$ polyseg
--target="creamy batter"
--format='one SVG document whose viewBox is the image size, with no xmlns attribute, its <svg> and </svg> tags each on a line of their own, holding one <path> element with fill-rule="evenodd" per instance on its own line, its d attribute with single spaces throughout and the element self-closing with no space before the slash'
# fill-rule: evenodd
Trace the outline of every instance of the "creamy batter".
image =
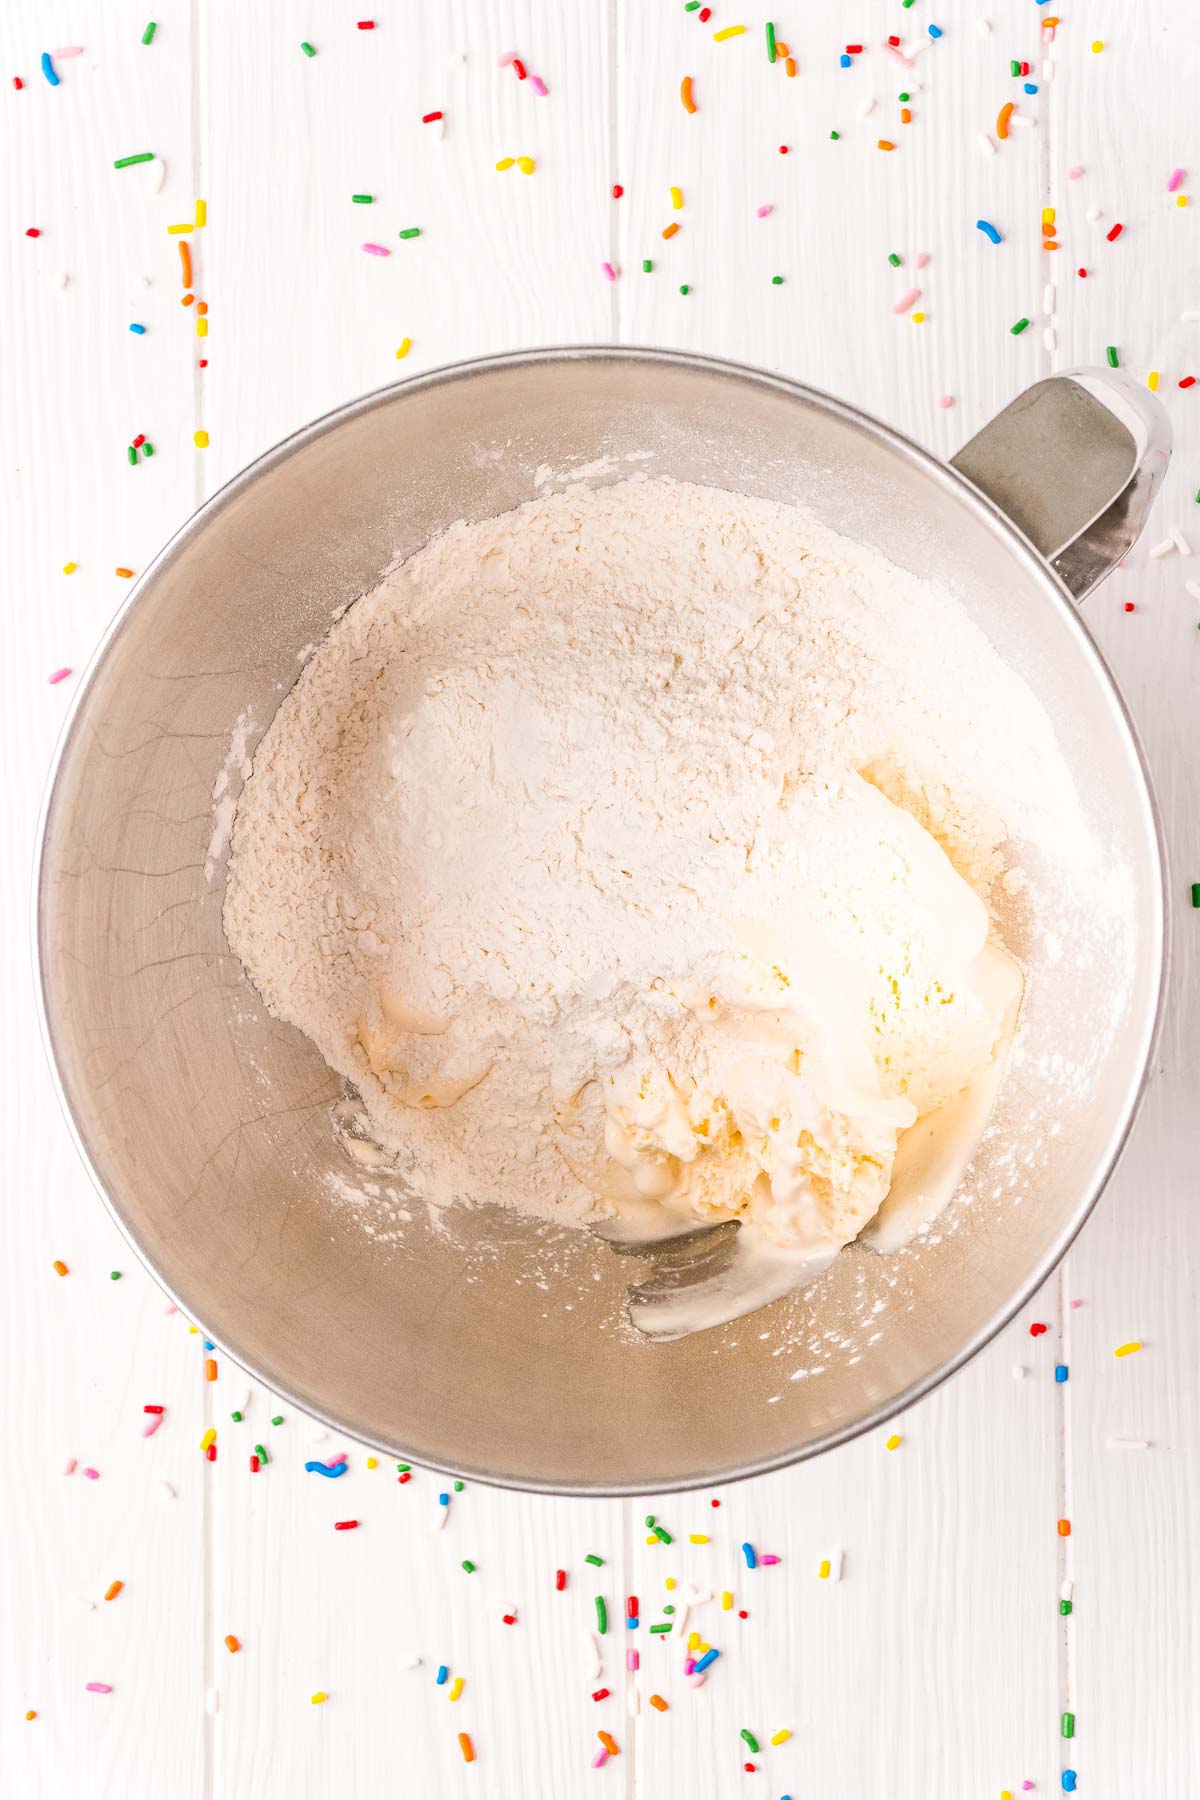
<svg viewBox="0 0 1200 1800">
<path fill-rule="evenodd" d="M 962 1101 L 996 1078 L 1020 1002 L 1021 974 L 991 928 L 986 896 L 1004 869 L 1004 825 L 984 800 L 989 756 L 1038 758 L 1048 730 L 1027 693 L 953 601 L 787 507 L 682 484 L 643 479 L 544 496 L 501 518 L 452 527 L 351 608 L 312 657 L 259 747 L 236 819 L 225 915 L 228 938 L 274 1013 L 299 1026 L 363 1096 L 373 1132 L 418 1192 L 433 1200 L 488 1200 L 579 1224 L 609 1218 L 655 1234 L 686 1220 L 741 1219 L 762 1243 L 816 1263 L 853 1239 L 879 1214 L 905 1134 L 939 1116 L 960 1118 L 957 1150 L 939 1138 L 942 1174 L 961 1167 L 982 1122 Z"/>
</svg>

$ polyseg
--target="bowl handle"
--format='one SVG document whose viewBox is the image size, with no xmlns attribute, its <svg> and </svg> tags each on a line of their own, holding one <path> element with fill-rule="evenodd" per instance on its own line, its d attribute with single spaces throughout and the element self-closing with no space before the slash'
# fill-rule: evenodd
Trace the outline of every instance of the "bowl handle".
<svg viewBox="0 0 1200 1800">
<path fill-rule="evenodd" d="M 996 504 L 1032 543 L 1078 602 L 1113 570 L 1139 537 L 1170 459 L 1172 438 L 1166 412 L 1155 395 L 1126 376 L 1107 369 L 1077 369 L 1044 379 L 1023 392 L 950 459 L 951 465 Z"/>
</svg>

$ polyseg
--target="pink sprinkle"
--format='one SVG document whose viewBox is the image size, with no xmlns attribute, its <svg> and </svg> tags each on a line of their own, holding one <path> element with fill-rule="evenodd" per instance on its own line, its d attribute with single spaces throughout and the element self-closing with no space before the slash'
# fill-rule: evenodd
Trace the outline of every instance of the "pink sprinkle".
<svg viewBox="0 0 1200 1800">
<path fill-rule="evenodd" d="M 531 75 L 529 79 L 534 90 L 540 97 L 546 97 L 549 91 L 547 86 L 540 76 L 536 75 Z"/>
<path fill-rule="evenodd" d="M 105 1695 L 110 1694 L 113 1690 L 111 1685 L 105 1683 L 95 1682 L 85 1683 L 86 1691 Z"/>
<path fill-rule="evenodd" d="M 920 289 L 912 288 L 902 295 L 894 304 L 892 308 L 893 314 L 898 315 L 906 313 L 920 297 Z"/>
<path fill-rule="evenodd" d="M 376 256 L 382 257 L 386 257 L 390 255 L 390 251 L 387 247 L 371 242 L 366 242 L 361 245 L 361 249 L 366 253 Z"/>
<path fill-rule="evenodd" d="M 50 53 L 56 61 L 76 57 L 83 53 L 83 46 L 76 45 L 59 48 Z"/>
<path fill-rule="evenodd" d="M 616 272 L 612 264 L 608 262 L 604 262 L 601 266 L 603 274 L 608 281 L 613 282 L 617 279 Z"/>
<path fill-rule="evenodd" d="M 929 253 L 923 251 L 916 254 L 914 261 L 916 270 L 921 270 L 925 268 L 930 260 Z"/>
<path fill-rule="evenodd" d="M 1072 1299 L 1069 1304 L 1072 1310 L 1078 1309 L 1082 1306 L 1083 1302 L 1078 1299 Z"/>
<path fill-rule="evenodd" d="M 756 208 L 756 217 L 761 218 L 769 216 L 774 210 L 772 204 L 766 204 Z"/>
<path fill-rule="evenodd" d="M 160 1413 L 150 1418 L 143 1428 L 142 1435 L 145 1438 L 149 1438 L 157 1431 L 163 1422 L 163 1415 Z"/>
<path fill-rule="evenodd" d="M 913 66 L 912 61 L 897 48 L 886 41 L 881 47 L 886 55 L 899 65 L 907 69 Z"/>
<path fill-rule="evenodd" d="M 164 1307 L 164 1316 L 170 1316 L 178 1312 L 178 1306 L 173 1302 Z"/>
<path fill-rule="evenodd" d="M 949 394 L 942 394 L 938 400 L 938 404 L 941 409 L 947 410 L 953 407 L 954 403 L 954 397 Z"/>
<path fill-rule="evenodd" d="M 349 1453 L 344 1452 L 327 1459 L 325 1467 L 332 1468 L 343 1462 L 348 1464 L 349 1460 Z"/>
<path fill-rule="evenodd" d="M 703 1686 L 707 1679 L 707 1675 L 705 1671 L 698 1673 L 692 1673 L 689 1677 L 689 1684 L 693 1689 L 697 1689 Z"/>
<path fill-rule="evenodd" d="M 609 1759 L 609 1754 L 607 1750 L 602 1747 L 596 1754 L 592 1761 L 591 1767 L 599 1769 L 603 1767 Z"/>
<path fill-rule="evenodd" d="M 1186 172 L 1183 168 L 1176 168 L 1169 178 L 1166 184 L 1166 190 L 1169 192 L 1175 192 L 1182 182 L 1185 176 Z"/>
<path fill-rule="evenodd" d="M 74 1473 L 77 1466 L 77 1459 L 72 1457 L 68 1459 L 64 1469 L 64 1475 L 69 1476 Z"/>
<path fill-rule="evenodd" d="M 93 1480 L 99 1479 L 99 1472 L 90 1466 L 85 1468 L 81 1471 L 86 1479 Z"/>
<path fill-rule="evenodd" d="M 684 1671 L 685 1675 L 689 1676 L 693 1673 L 695 1666 L 695 1659 L 690 1656 L 685 1660 Z"/>
<path fill-rule="evenodd" d="M 497 67 L 504 68 L 508 66 L 516 59 L 516 51 L 506 51 L 499 56 L 497 60 Z"/>
<path fill-rule="evenodd" d="M 62 681 L 71 675 L 73 671 L 70 666 L 64 666 L 51 673 L 47 678 L 50 685 L 55 685 Z"/>
<path fill-rule="evenodd" d="M 1068 168 L 1067 173 L 1068 179 L 1073 180 L 1078 180 L 1084 173 L 1084 168 L 1080 165 L 1074 165 Z"/>
<path fill-rule="evenodd" d="M 780 1561 L 780 1556 L 772 1554 L 763 1554 L 758 1557 L 759 1564 L 763 1566 L 772 1566 L 777 1565 Z"/>
<path fill-rule="evenodd" d="M 626 1661 L 627 1670 L 631 1672 L 635 1672 L 639 1669 L 640 1663 L 639 1655 L 638 1651 L 634 1649 L 627 1650 Z"/>
</svg>

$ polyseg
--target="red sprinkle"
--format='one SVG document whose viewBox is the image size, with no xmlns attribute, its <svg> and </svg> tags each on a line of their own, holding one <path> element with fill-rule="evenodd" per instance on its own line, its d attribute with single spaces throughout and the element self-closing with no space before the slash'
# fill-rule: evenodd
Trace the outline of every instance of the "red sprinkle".
<svg viewBox="0 0 1200 1800">
<path fill-rule="evenodd" d="M 362 20 L 357 22 L 357 28 L 360 30 L 373 30 L 375 27 L 375 21 L 371 20 Z"/>
<path fill-rule="evenodd" d="M 144 434 L 140 434 L 133 440 L 132 447 L 136 449 L 140 448 L 146 441 Z"/>
<path fill-rule="evenodd" d="M 38 238 L 41 234 L 40 229 L 32 227 L 26 229 L 25 236 L 32 238 Z"/>
<path fill-rule="evenodd" d="M 199 368 L 206 368 L 208 365 L 208 361 L 207 357 L 199 360 L 198 365 Z"/>
<path fill-rule="evenodd" d="M 14 76 L 12 79 L 12 84 L 15 90 L 21 90 L 24 84 L 20 77 Z"/>
<path fill-rule="evenodd" d="M 639 1616 L 639 1602 L 637 1596 L 629 1596 L 627 1603 L 627 1617 L 636 1618 Z"/>
<path fill-rule="evenodd" d="M 258 1472 L 260 1467 L 260 1462 L 257 1454 L 250 1454 L 249 1464 L 251 1472 Z"/>
<path fill-rule="evenodd" d="M 1036 1322 L 1029 1325 L 1029 1335 L 1036 1338 L 1046 1333 L 1048 1329 L 1047 1323 Z"/>
<path fill-rule="evenodd" d="M 1078 278 L 1086 278 L 1087 274 L 1087 269 L 1081 266 L 1077 271 Z"/>
<path fill-rule="evenodd" d="M 739 1610 L 739 1618 L 744 1620 L 748 1618 L 748 1611 L 744 1610 Z"/>
<path fill-rule="evenodd" d="M 755 1764 L 751 1762 L 746 1762 L 743 1766 L 744 1772 L 755 1772 L 756 1768 Z"/>
<path fill-rule="evenodd" d="M 1180 380 L 1178 385 L 1181 389 L 1185 389 L 1189 388 L 1196 383 L 1196 377 L 1189 376 Z"/>
<path fill-rule="evenodd" d="M 1135 609 L 1134 603 L 1130 602 L 1126 602 L 1124 607 L 1125 613 L 1132 613 Z"/>
<path fill-rule="evenodd" d="M 624 191 L 622 184 L 614 184 L 612 188 L 612 198 L 617 199 L 622 198 Z"/>
<path fill-rule="evenodd" d="M 527 71 L 522 61 L 518 58 L 513 58 L 512 65 L 519 79 L 523 81 L 527 78 Z"/>
<path fill-rule="evenodd" d="M 214 1463 L 217 1459 L 217 1447 L 215 1443 L 209 1445 L 205 1453 L 207 1460 Z"/>
<path fill-rule="evenodd" d="M 710 1503 L 713 1508 L 717 1508 L 722 1504 L 719 1498 L 713 1498 Z"/>
<path fill-rule="evenodd" d="M 898 48 L 901 41 L 899 36 L 890 34 L 887 40 L 888 44 L 894 48 Z"/>
<path fill-rule="evenodd" d="M 444 113 L 440 111 L 434 111 L 422 116 L 422 123 L 436 122 L 443 119 Z"/>
<path fill-rule="evenodd" d="M 704 7 L 698 15 L 699 22 L 706 23 L 711 16 L 711 8 Z"/>
<path fill-rule="evenodd" d="M 165 1408 L 161 1405 L 150 1404 L 143 1407 L 144 1413 L 162 1415 Z"/>
<path fill-rule="evenodd" d="M 594 1702 L 602 1701 L 610 1696 L 610 1691 L 606 1688 L 602 1688 L 593 1692 L 592 1697 Z"/>
<path fill-rule="evenodd" d="M 562 1569 L 557 1569 L 555 1579 L 555 1586 L 557 1591 L 563 1591 L 566 1586 L 566 1572 Z"/>
<path fill-rule="evenodd" d="M 862 53 L 863 49 L 863 44 L 847 44 L 845 47 L 846 53 L 853 55 Z"/>
<path fill-rule="evenodd" d="M 360 1522 L 356 1519 L 342 1521 L 335 1522 L 334 1529 L 337 1531 L 343 1531 L 357 1529 Z"/>
<path fill-rule="evenodd" d="M 506 1614 L 502 1616 L 503 1622 L 507 1625 L 514 1625 L 516 1622 L 516 1618 L 514 1614 Z"/>
<path fill-rule="evenodd" d="M 789 148 L 786 144 L 779 146 L 779 153 L 786 156 L 789 152 Z"/>
<path fill-rule="evenodd" d="M 1106 235 L 1109 242 L 1113 241 L 1121 235 L 1124 229 L 1123 224 L 1117 222 L 1109 231 Z"/>
<path fill-rule="evenodd" d="M 398 1483 L 402 1485 L 411 1480 L 411 1472 L 405 1472 L 398 1475 Z"/>
</svg>

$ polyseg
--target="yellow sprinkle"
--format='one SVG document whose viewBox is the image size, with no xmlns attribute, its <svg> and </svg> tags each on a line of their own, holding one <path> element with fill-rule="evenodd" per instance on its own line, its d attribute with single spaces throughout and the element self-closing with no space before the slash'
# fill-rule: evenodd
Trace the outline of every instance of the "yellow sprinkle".
<svg viewBox="0 0 1200 1800">
<path fill-rule="evenodd" d="M 1147 376 L 1147 385 L 1151 392 L 1157 391 L 1159 384 L 1159 371 L 1151 370 Z"/>
<path fill-rule="evenodd" d="M 1098 54 L 1103 51 L 1104 45 L 1102 40 L 1094 40 L 1091 46 L 1092 52 Z"/>
<path fill-rule="evenodd" d="M 747 29 L 745 25 L 738 25 L 725 28 L 714 33 L 714 42 L 721 42 L 735 37 L 744 33 Z"/>
<path fill-rule="evenodd" d="M 448 1698 L 452 1702 L 457 1701 L 462 1693 L 464 1684 L 464 1679 L 460 1676 L 456 1677 L 450 1689 Z"/>
<path fill-rule="evenodd" d="M 202 228 L 206 226 L 207 216 L 207 208 L 205 199 L 197 199 L 195 205 L 195 224 L 196 228 Z"/>
<path fill-rule="evenodd" d="M 694 1652 L 701 1642 L 699 1631 L 693 1631 L 689 1633 L 687 1643 L 689 1652 Z"/>
<path fill-rule="evenodd" d="M 1181 194 L 1176 197 L 1176 203 L 1177 207 L 1186 207 L 1188 203 L 1187 195 Z"/>
<path fill-rule="evenodd" d="M 666 1577 L 664 1585 L 668 1591 L 674 1590 L 677 1584 L 674 1577 Z"/>
<path fill-rule="evenodd" d="M 378 1459 L 373 1456 L 368 1456 L 366 1460 L 366 1466 L 370 1471 L 378 1467 Z"/>
<path fill-rule="evenodd" d="M 207 318 L 201 317 L 197 319 L 196 328 L 196 335 L 201 338 L 208 336 L 208 322 Z"/>
<path fill-rule="evenodd" d="M 689 1542 L 696 1544 L 707 1544 L 710 1540 L 707 1534 L 689 1534 Z"/>
<path fill-rule="evenodd" d="M 194 228 L 193 223 L 187 223 L 175 224 L 167 227 L 168 234 L 173 235 L 190 234 Z"/>
<path fill-rule="evenodd" d="M 772 1735 L 769 1740 L 772 1745 L 777 1746 L 785 1742 L 790 1738 L 792 1734 L 790 1730 L 786 1728 L 782 1728 Z"/>
<path fill-rule="evenodd" d="M 209 442 L 209 433 L 205 430 L 201 429 L 194 432 L 193 437 L 194 444 L 199 448 L 204 448 L 208 446 Z"/>
<path fill-rule="evenodd" d="M 653 1547 L 659 1544 L 659 1540 L 656 1535 L 650 1534 L 645 1540 L 647 1546 Z"/>
<path fill-rule="evenodd" d="M 69 575 L 75 572 L 78 566 L 74 561 L 70 561 L 63 565 L 63 574 Z"/>
<path fill-rule="evenodd" d="M 673 185 L 669 190 L 672 206 L 676 210 L 681 210 L 683 206 L 683 197 L 681 188 Z"/>
<path fill-rule="evenodd" d="M 818 1574 L 820 1579 L 829 1579 L 831 1572 L 831 1562 L 827 1559 L 822 1559 L 819 1565 Z"/>
<path fill-rule="evenodd" d="M 1043 227 L 1054 223 L 1056 216 L 1055 208 L 1050 207 L 1042 209 L 1042 221 Z"/>
<path fill-rule="evenodd" d="M 1115 1356 L 1119 1358 L 1138 1352 L 1143 1347 L 1140 1341 L 1135 1340 L 1126 1343 L 1116 1348 L 1114 1352 Z"/>
<path fill-rule="evenodd" d="M 412 345 L 412 340 L 408 336 L 402 339 L 395 353 L 397 360 L 403 360 L 408 354 Z"/>
<path fill-rule="evenodd" d="M 515 159 L 511 157 L 505 157 L 496 163 L 495 167 L 497 172 L 504 172 L 513 167 L 515 163 Z"/>
<path fill-rule="evenodd" d="M 1010 1790 L 1004 1789 L 1006 1790 L 1001 1790 L 1000 1800 L 1014 1800 Z"/>
<path fill-rule="evenodd" d="M 526 175 L 530 175 L 534 172 L 535 166 L 535 159 L 527 155 L 524 155 L 517 158 L 517 165 L 521 172 Z"/>
<path fill-rule="evenodd" d="M 890 1451 L 893 1451 L 899 1447 L 902 1441 L 901 1435 L 893 1434 L 886 1440 L 885 1448 Z"/>
<path fill-rule="evenodd" d="M 914 324 L 919 324 L 925 321 L 926 314 L 922 311 L 916 311 L 911 314 L 911 319 Z"/>
<path fill-rule="evenodd" d="M 217 1433 L 214 1428 L 208 1428 L 200 1441 L 201 1450 L 205 1451 L 216 1441 Z"/>
<path fill-rule="evenodd" d="M 327 1700 L 328 1696 L 325 1691 L 319 1690 L 311 1695 L 311 1704 L 316 1705 L 323 1703 Z"/>
<path fill-rule="evenodd" d="M 697 1647 L 700 1656 L 706 1655 L 711 1647 L 710 1644 L 702 1639 Z"/>
<path fill-rule="evenodd" d="M 733 1606 L 734 1597 L 731 1591 L 723 1591 L 721 1597 L 721 1602 L 722 1610 L 731 1610 Z"/>
<path fill-rule="evenodd" d="M 194 1324 L 190 1324 L 188 1328 L 190 1334 L 198 1334 L 198 1328 Z"/>
</svg>

